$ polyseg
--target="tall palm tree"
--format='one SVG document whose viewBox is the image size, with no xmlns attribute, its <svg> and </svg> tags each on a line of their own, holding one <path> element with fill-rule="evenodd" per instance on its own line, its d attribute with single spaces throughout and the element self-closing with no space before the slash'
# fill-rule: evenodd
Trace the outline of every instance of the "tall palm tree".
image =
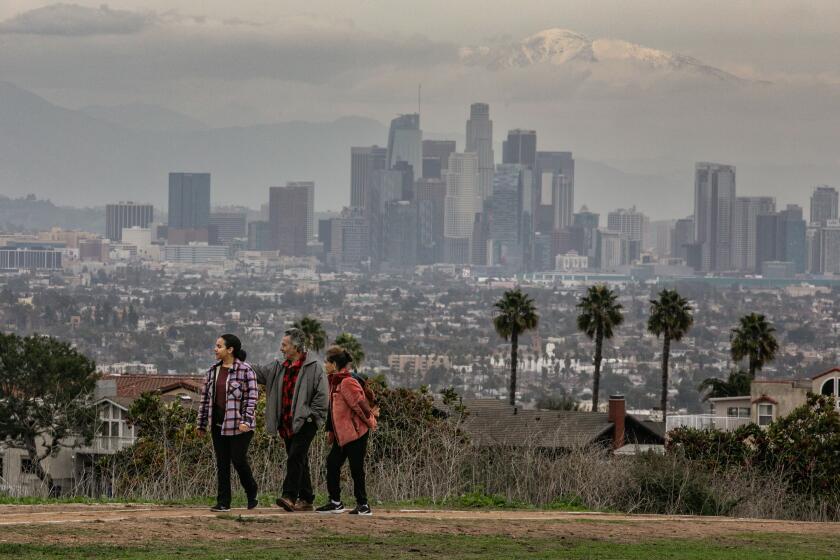
<svg viewBox="0 0 840 560">
<path fill-rule="evenodd" d="M 680 341 L 693 324 L 692 310 L 688 301 L 675 290 L 664 289 L 660 292 L 658 300 L 651 300 L 650 316 L 648 322 L 648 331 L 657 336 L 663 336 L 662 363 L 662 382 L 661 407 L 664 423 L 667 412 L 667 397 L 669 373 L 670 345 L 672 341 Z"/>
<path fill-rule="evenodd" d="M 321 324 L 317 319 L 309 316 L 305 316 L 293 324 L 293 328 L 300 329 L 304 334 L 306 338 L 308 348 L 316 352 L 320 352 L 324 347 L 326 342 L 326 333 Z"/>
<path fill-rule="evenodd" d="M 741 318 L 738 326 L 731 330 L 731 354 L 734 361 L 739 362 L 748 357 L 748 371 L 750 379 L 754 379 L 756 372 L 761 370 L 768 363 L 774 360 L 778 349 L 778 343 L 774 335 L 775 329 L 767 320 L 763 314 L 752 313 Z"/>
<path fill-rule="evenodd" d="M 617 302 L 617 294 L 606 285 L 594 285 L 589 288 L 587 292 L 580 300 L 577 305 L 579 312 L 577 319 L 578 329 L 595 341 L 595 353 L 593 361 L 595 368 L 593 384 L 592 410 L 597 411 L 598 407 L 603 343 L 604 339 L 612 338 L 614 329 L 622 323 L 624 318 L 622 312 L 623 306 Z"/>
<path fill-rule="evenodd" d="M 698 389 L 701 393 L 705 393 L 702 399 L 705 401 L 711 398 L 739 396 L 749 395 L 750 391 L 751 379 L 748 373 L 743 371 L 736 370 L 730 372 L 727 379 L 713 378 L 707 378 L 702 381 Z"/>
<path fill-rule="evenodd" d="M 358 369 L 365 358 L 365 353 L 361 344 L 358 339 L 351 334 L 346 332 L 343 332 L 338 335 L 334 341 L 334 344 L 342 347 L 352 356 L 354 367 Z"/>
<path fill-rule="evenodd" d="M 518 341 L 519 335 L 538 326 L 539 319 L 533 299 L 518 288 L 505 292 L 500 300 L 493 304 L 498 313 L 493 319 L 494 329 L 503 339 L 511 341 L 510 365 L 511 369 L 509 401 L 511 406 L 515 405 L 517 377 L 518 349 Z"/>
</svg>

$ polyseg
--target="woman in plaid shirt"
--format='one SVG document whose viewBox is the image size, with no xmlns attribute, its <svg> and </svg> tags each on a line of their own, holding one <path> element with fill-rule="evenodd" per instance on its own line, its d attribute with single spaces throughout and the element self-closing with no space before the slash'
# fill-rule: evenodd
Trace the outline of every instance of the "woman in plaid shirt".
<svg viewBox="0 0 840 560">
<path fill-rule="evenodd" d="M 258 395 L 256 376 L 250 365 L 245 362 L 246 354 L 238 337 L 231 334 L 224 334 L 217 339 L 215 346 L 216 363 L 208 370 L 202 394 L 197 427 L 200 437 L 206 434 L 207 425 L 211 424 L 212 439 L 217 463 L 218 485 L 217 502 L 211 511 L 229 511 L 231 500 L 230 467 L 232 463 L 246 492 L 248 510 L 257 507 L 257 487 L 247 459 L 247 451 L 255 430 L 255 411 Z"/>
</svg>

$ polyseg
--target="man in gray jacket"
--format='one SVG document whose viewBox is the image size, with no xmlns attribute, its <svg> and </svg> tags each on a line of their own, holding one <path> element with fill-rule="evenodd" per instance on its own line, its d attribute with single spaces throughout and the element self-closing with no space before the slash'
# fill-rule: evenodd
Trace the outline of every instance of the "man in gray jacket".
<svg viewBox="0 0 840 560">
<path fill-rule="evenodd" d="M 287 468 L 281 495 L 276 501 L 277 505 L 288 511 L 312 511 L 315 496 L 312 488 L 309 465 L 309 447 L 318 429 L 325 421 L 327 415 L 329 395 L 328 383 L 322 367 L 314 354 L 309 356 L 306 351 L 306 337 L 301 330 L 293 328 L 285 331 L 280 348 L 285 357 L 285 361 L 276 360 L 269 364 L 252 366 L 259 384 L 265 385 L 267 394 L 266 411 L 266 430 L 268 434 L 276 433 L 284 440 L 287 453 Z"/>
</svg>

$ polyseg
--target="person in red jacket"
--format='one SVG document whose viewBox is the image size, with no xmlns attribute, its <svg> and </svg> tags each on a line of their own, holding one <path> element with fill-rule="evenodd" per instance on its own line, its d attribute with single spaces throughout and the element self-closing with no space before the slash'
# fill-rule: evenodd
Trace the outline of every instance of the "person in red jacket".
<svg viewBox="0 0 840 560">
<path fill-rule="evenodd" d="M 332 446 L 326 460 L 328 489 L 330 501 L 316 510 L 319 513 L 341 513 L 345 511 L 341 498 L 340 472 L 344 462 L 349 460 L 351 474 L 353 479 L 356 507 L 348 513 L 356 515 L 372 515 L 366 493 L 364 464 L 369 433 L 376 428 L 376 419 L 361 384 L 352 375 L 348 367 L 352 364 L 352 358 L 348 352 L 341 347 L 333 346 L 326 351 L 325 371 L 328 375 L 330 394 L 327 424 L 327 437 Z"/>
</svg>

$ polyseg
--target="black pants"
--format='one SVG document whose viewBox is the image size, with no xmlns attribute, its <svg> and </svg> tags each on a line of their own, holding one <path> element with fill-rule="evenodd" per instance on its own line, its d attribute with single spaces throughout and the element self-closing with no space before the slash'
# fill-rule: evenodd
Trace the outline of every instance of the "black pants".
<svg viewBox="0 0 840 560">
<path fill-rule="evenodd" d="M 315 422 L 306 422 L 301 429 L 290 438 L 284 438 L 287 454 L 287 468 L 282 490 L 283 497 L 293 500 L 301 500 L 313 503 L 315 498 L 311 480 L 309 462 L 309 449 L 317 430 Z"/>
<path fill-rule="evenodd" d="M 221 436 L 221 426 L 213 425 L 212 430 L 212 439 L 217 463 L 218 481 L 217 504 L 230 507 L 231 496 L 230 466 L 232 462 L 249 500 L 257 497 L 257 484 L 253 477 L 247 457 L 247 451 L 253 436 L 253 430 L 232 436 Z"/>
<path fill-rule="evenodd" d="M 341 447 L 335 440 L 326 460 L 327 468 L 327 485 L 331 501 L 340 502 L 341 489 L 340 478 L 341 469 L 345 460 L 349 460 L 351 475 L 353 479 L 354 493 L 357 505 L 367 505 L 364 464 L 369 433 L 367 432 L 360 438 Z"/>
</svg>

